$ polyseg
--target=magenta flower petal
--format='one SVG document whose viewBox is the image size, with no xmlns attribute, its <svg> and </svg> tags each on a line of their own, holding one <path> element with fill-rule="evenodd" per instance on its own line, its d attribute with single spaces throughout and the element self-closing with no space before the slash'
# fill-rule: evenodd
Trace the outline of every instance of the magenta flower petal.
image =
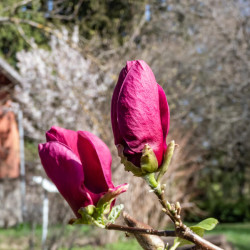
<svg viewBox="0 0 250 250">
<path fill-rule="evenodd" d="M 111 178 L 111 164 L 112 160 L 110 151 L 103 141 L 89 132 L 83 131 L 76 132 L 57 127 L 52 127 L 46 134 L 47 140 L 48 142 L 44 144 L 39 144 L 39 153 L 42 164 L 48 176 L 54 183 L 57 187 L 59 191 L 69 204 L 77 217 L 81 217 L 78 211 L 81 207 L 85 207 L 89 205 L 97 205 L 99 200 L 109 192 L 109 190 L 114 188 Z M 121 188 L 122 193 L 124 188 Z M 111 206 L 114 205 L 114 200 Z"/>
<path fill-rule="evenodd" d="M 160 108 L 161 120 L 163 136 L 164 151 L 164 153 L 167 147 L 166 139 L 169 129 L 170 114 L 169 107 L 166 96 L 164 91 L 160 85 L 158 85 L 159 97 Z"/>
<path fill-rule="evenodd" d="M 108 148 L 104 142 L 96 136 L 86 131 L 79 131 L 78 144 L 78 149 L 81 161 L 83 165 L 83 168 L 85 179 L 84 185 L 93 193 L 97 194 L 106 191 L 110 188 L 114 187 L 111 180 L 111 169 L 112 157 L 110 152 Z"/>
<path fill-rule="evenodd" d="M 131 67 L 135 65 L 138 62 L 136 61 L 128 61 L 126 65 L 121 71 L 119 76 L 118 81 L 113 93 L 111 107 L 111 120 L 114 136 L 115 141 L 115 145 L 121 144 L 125 142 L 124 141 L 122 137 L 118 128 L 117 108 L 117 104 L 119 95 L 120 94 L 120 90 L 125 79 Z"/>
<path fill-rule="evenodd" d="M 144 145 L 148 143 L 155 153 L 159 163 L 161 165 L 163 150 L 163 137 L 160 113 L 159 110 L 159 98 L 158 87 L 153 73 L 147 64 L 142 61 L 136 61 L 137 63 L 132 65 L 121 87 L 117 105 L 118 127 L 122 137 L 128 146 L 130 150 L 136 153 L 141 153 Z"/>
<path fill-rule="evenodd" d="M 120 73 L 119 78 L 112 97 L 111 110 L 111 121 L 114 135 L 115 141 L 115 145 L 120 144 L 123 142 L 122 135 L 121 137 L 120 132 L 118 128 L 117 113 L 117 103 L 120 91 L 124 78 L 126 77 L 127 71 L 126 66 Z"/>
<path fill-rule="evenodd" d="M 81 162 L 77 157 L 72 151 L 71 149 L 59 142 L 53 141 L 43 144 L 39 144 L 39 153 L 41 160 L 43 166 L 48 176 L 53 182 L 57 187 L 59 191 L 68 203 L 74 212 L 77 217 L 81 216 L 77 212 L 80 207 L 84 207 L 93 203 L 91 198 L 84 186 L 84 176 Z"/>
<path fill-rule="evenodd" d="M 57 141 L 62 143 L 66 145 L 79 157 L 79 155 L 77 145 L 78 135 L 76 131 L 68 130 L 60 127 L 52 126 L 50 130 L 46 132 L 46 136 L 47 142 L 52 141 Z"/>
</svg>

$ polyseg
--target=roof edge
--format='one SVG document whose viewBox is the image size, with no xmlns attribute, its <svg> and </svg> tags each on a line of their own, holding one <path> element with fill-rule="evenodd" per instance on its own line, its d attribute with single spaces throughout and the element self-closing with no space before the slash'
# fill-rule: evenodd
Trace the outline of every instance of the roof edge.
<svg viewBox="0 0 250 250">
<path fill-rule="evenodd" d="M 10 80 L 15 84 L 19 85 L 21 86 L 24 81 L 24 80 L 18 72 L 2 58 L 0 56 L 0 72 L 1 72 Z"/>
</svg>

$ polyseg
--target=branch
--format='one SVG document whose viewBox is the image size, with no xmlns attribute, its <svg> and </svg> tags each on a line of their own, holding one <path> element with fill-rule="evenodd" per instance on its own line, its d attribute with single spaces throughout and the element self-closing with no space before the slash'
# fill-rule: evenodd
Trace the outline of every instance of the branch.
<svg viewBox="0 0 250 250">
<path fill-rule="evenodd" d="M 189 241 L 194 243 L 196 246 L 202 248 L 200 249 L 215 250 L 224 250 L 219 247 L 218 247 L 196 234 L 182 222 L 180 215 L 181 211 L 181 208 L 178 202 L 176 205 L 172 205 L 168 203 L 165 199 L 163 195 L 163 192 L 160 193 L 155 190 L 154 192 L 157 196 L 160 202 L 163 207 L 163 211 L 167 214 L 174 223 L 175 225 L 175 232 L 178 237 Z"/>
<path fill-rule="evenodd" d="M 24 31 L 20 25 L 17 25 L 17 29 L 22 38 L 24 39 L 27 44 L 29 44 L 29 47 L 30 45 L 33 49 L 37 47 L 35 43 L 33 43 L 35 42 L 31 40 L 33 39 L 30 39 L 26 36 Z"/>
<path fill-rule="evenodd" d="M 18 24 L 27 24 L 31 26 L 36 28 L 41 29 L 49 33 L 55 34 L 54 30 L 51 28 L 42 24 L 35 22 L 30 20 L 11 17 L 0 17 L 0 23 L 3 22 Z"/>
<path fill-rule="evenodd" d="M 138 234 L 147 234 L 160 236 L 169 237 L 175 237 L 176 235 L 175 231 L 166 231 L 164 230 L 160 231 L 153 229 L 148 229 L 132 227 L 124 226 L 110 223 L 106 225 L 106 229 L 111 230 L 124 231 L 129 233 Z"/>
<path fill-rule="evenodd" d="M 50 13 L 49 17 L 54 19 L 58 19 L 63 20 L 70 21 L 76 18 L 79 12 L 79 10 L 81 6 L 82 5 L 84 0 L 80 0 L 76 5 L 74 8 L 73 14 L 72 12 L 70 15 L 63 15 Z"/>
<path fill-rule="evenodd" d="M 22 1 L 17 3 L 12 6 L 7 7 L 2 10 L 5 12 L 9 10 L 11 10 L 12 15 L 13 14 L 17 8 L 27 4 L 33 1 L 34 0 L 24 0 Z"/>
<path fill-rule="evenodd" d="M 182 238 L 182 232 L 180 232 L 181 235 L 178 235 L 179 233 L 174 231 L 160 230 L 160 231 L 153 229 L 148 229 L 132 227 L 124 226 L 110 223 L 106 225 L 106 230 L 111 230 L 122 231 L 134 234 L 145 234 L 161 236 L 166 237 L 175 237 L 177 236 Z M 224 250 L 220 248 L 211 243 L 192 232 L 188 227 L 185 231 L 185 239 L 191 241 L 197 246 L 191 249 L 197 249 L 196 247 L 203 249 L 220 250 Z"/>
</svg>

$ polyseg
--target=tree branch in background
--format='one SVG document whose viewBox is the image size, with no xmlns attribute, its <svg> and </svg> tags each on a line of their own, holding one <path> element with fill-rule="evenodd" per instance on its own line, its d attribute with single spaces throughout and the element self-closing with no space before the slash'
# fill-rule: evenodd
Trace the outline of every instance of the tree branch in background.
<svg viewBox="0 0 250 250">
<path fill-rule="evenodd" d="M 33 21 L 25 19 L 22 19 L 14 17 L 0 17 L 0 24 L 1 22 L 5 23 L 4 22 L 16 24 L 27 24 L 33 27 L 44 30 L 46 32 L 53 34 L 55 33 L 53 29 L 50 27 Z"/>
<path fill-rule="evenodd" d="M 29 3 L 33 1 L 34 0 L 24 0 L 22 1 L 21 1 L 11 6 L 9 6 L 3 9 L 3 13 L 4 12 L 10 11 L 11 14 L 14 14 L 17 8 L 18 8 Z"/>
<path fill-rule="evenodd" d="M 26 36 L 24 31 L 22 27 L 20 26 L 22 25 L 16 25 L 16 27 L 18 31 L 21 36 L 25 41 L 26 43 L 30 45 L 30 47 L 34 49 L 35 48 L 37 48 L 37 46 L 32 39 L 30 39 Z"/>
<path fill-rule="evenodd" d="M 49 16 L 51 18 L 62 20 L 70 21 L 77 18 L 79 11 L 80 8 L 84 1 L 85 0 L 79 0 L 79 2 L 74 6 L 74 10 L 72 14 L 69 15 L 55 14 L 52 13 L 56 13 L 60 11 L 52 11 Z"/>
</svg>

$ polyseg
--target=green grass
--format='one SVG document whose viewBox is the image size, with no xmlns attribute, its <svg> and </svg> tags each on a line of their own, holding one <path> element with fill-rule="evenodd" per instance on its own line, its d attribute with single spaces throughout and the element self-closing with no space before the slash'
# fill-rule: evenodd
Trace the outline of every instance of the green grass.
<svg viewBox="0 0 250 250">
<path fill-rule="evenodd" d="M 213 231 L 206 233 L 209 234 L 224 234 L 229 242 L 233 243 L 236 249 L 241 250 L 249 250 L 250 248 L 250 223 L 233 223 L 228 224 L 224 223 L 226 224 L 219 224 Z"/>
<path fill-rule="evenodd" d="M 95 246 L 77 247 L 73 247 L 72 250 L 137 250 L 141 248 L 139 246 L 135 239 L 120 239 L 118 242 L 110 244 L 106 244 L 105 246 Z M 59 250 L 67 250 L 62 248 L 62 249 Z"/>
<path fill-rule="evenodd" d="M 209 234 L 222 234 L 226 235 L 228 241 L 230 241 L 235 246 L 237 250 L 245 250 L 249 249 L 250 243 L 250 223 L 235 223 L 233 224 L 220 224 L 212 231 L 206 233 Z M 0 250 L 4 250 L 29 249 L 29 242 L 31 235 L 31 231 L 29 225 L 24 224 L 14 228 L 4 229 L 0 229 Z M 130 238 L 126 238 L 123 233 L 122 233 L 119 241 L 114 243 L 99 247 L 97 246 L 73 247 L 72 250 L 135 250 L 140 249 L 137 242 L 131 237 Z M 81 226 L 77 228 L 74 226 L 67 226 L 63 232 L 63 236 L 64 241 L 68 241 L 66 239 L 76 232 L 80 238 L 89 236 L 92 232 L 97 232 L 94 230 L 92 231 L 89 226 Z M 35 249 L 41 249 L 41 237 L 42 231 L 41 226 L 36 226 L 34 235 L 35 245 Z M 49 237 L 56 233 L 60 234 L 61 226 L 55 226 L 49 229 Z M 64 247 L 61 247 L 60 250 L 68 250 Z"/>
<path fill-rule="evenodd" d="M 35 249 L 41 249 L 41 245 L 42 229 L 41 225 L 37 225 L 34 229 L 33 236 L 32 233 L 31 226 L 28 224 L 21 224 L 19 225 L 8 229 L 0 228 L 0 250 L 18 250 L 22 249 L 23 250 L 30 249 L 29 244 L 32 239 Z M 91 228 L 90 226 L 67 226 L 63 229 L 61 225 L 56 225 L 58 226 L 53 226 L 49 228 L 48 235 L 47 239 L 53 238 L 54 236 L 58 235 L 67 241 L 67 239 L 73 235 L 77 232 L 80 236 L 84 235 L 86 238 L 90 234 Z"/>
<path fill-rule="evenodd" d="M 220 234 L 224 234 L 229 242 L 231 242 L 237 250 L 249 250 L 250 248 L 250 223 L 233 223 L 228 224 L 224 223 L 225 224 L 219 224 L 214 230 L 205 232 L 207 235 L 216 234 L 214 235 Z M 119 242 L 111 244 L 108 244 L 104 247 L 96 247 L 91 246 L 80 248 L 72 248 L 75 250 L 92 250 L 90 249 L 99 250 L 105 249 L 114 250 L 135 250 L 139 249 L 138 244 L 135 239 L 126 239 L 124 236 Z"/>
</svg>

